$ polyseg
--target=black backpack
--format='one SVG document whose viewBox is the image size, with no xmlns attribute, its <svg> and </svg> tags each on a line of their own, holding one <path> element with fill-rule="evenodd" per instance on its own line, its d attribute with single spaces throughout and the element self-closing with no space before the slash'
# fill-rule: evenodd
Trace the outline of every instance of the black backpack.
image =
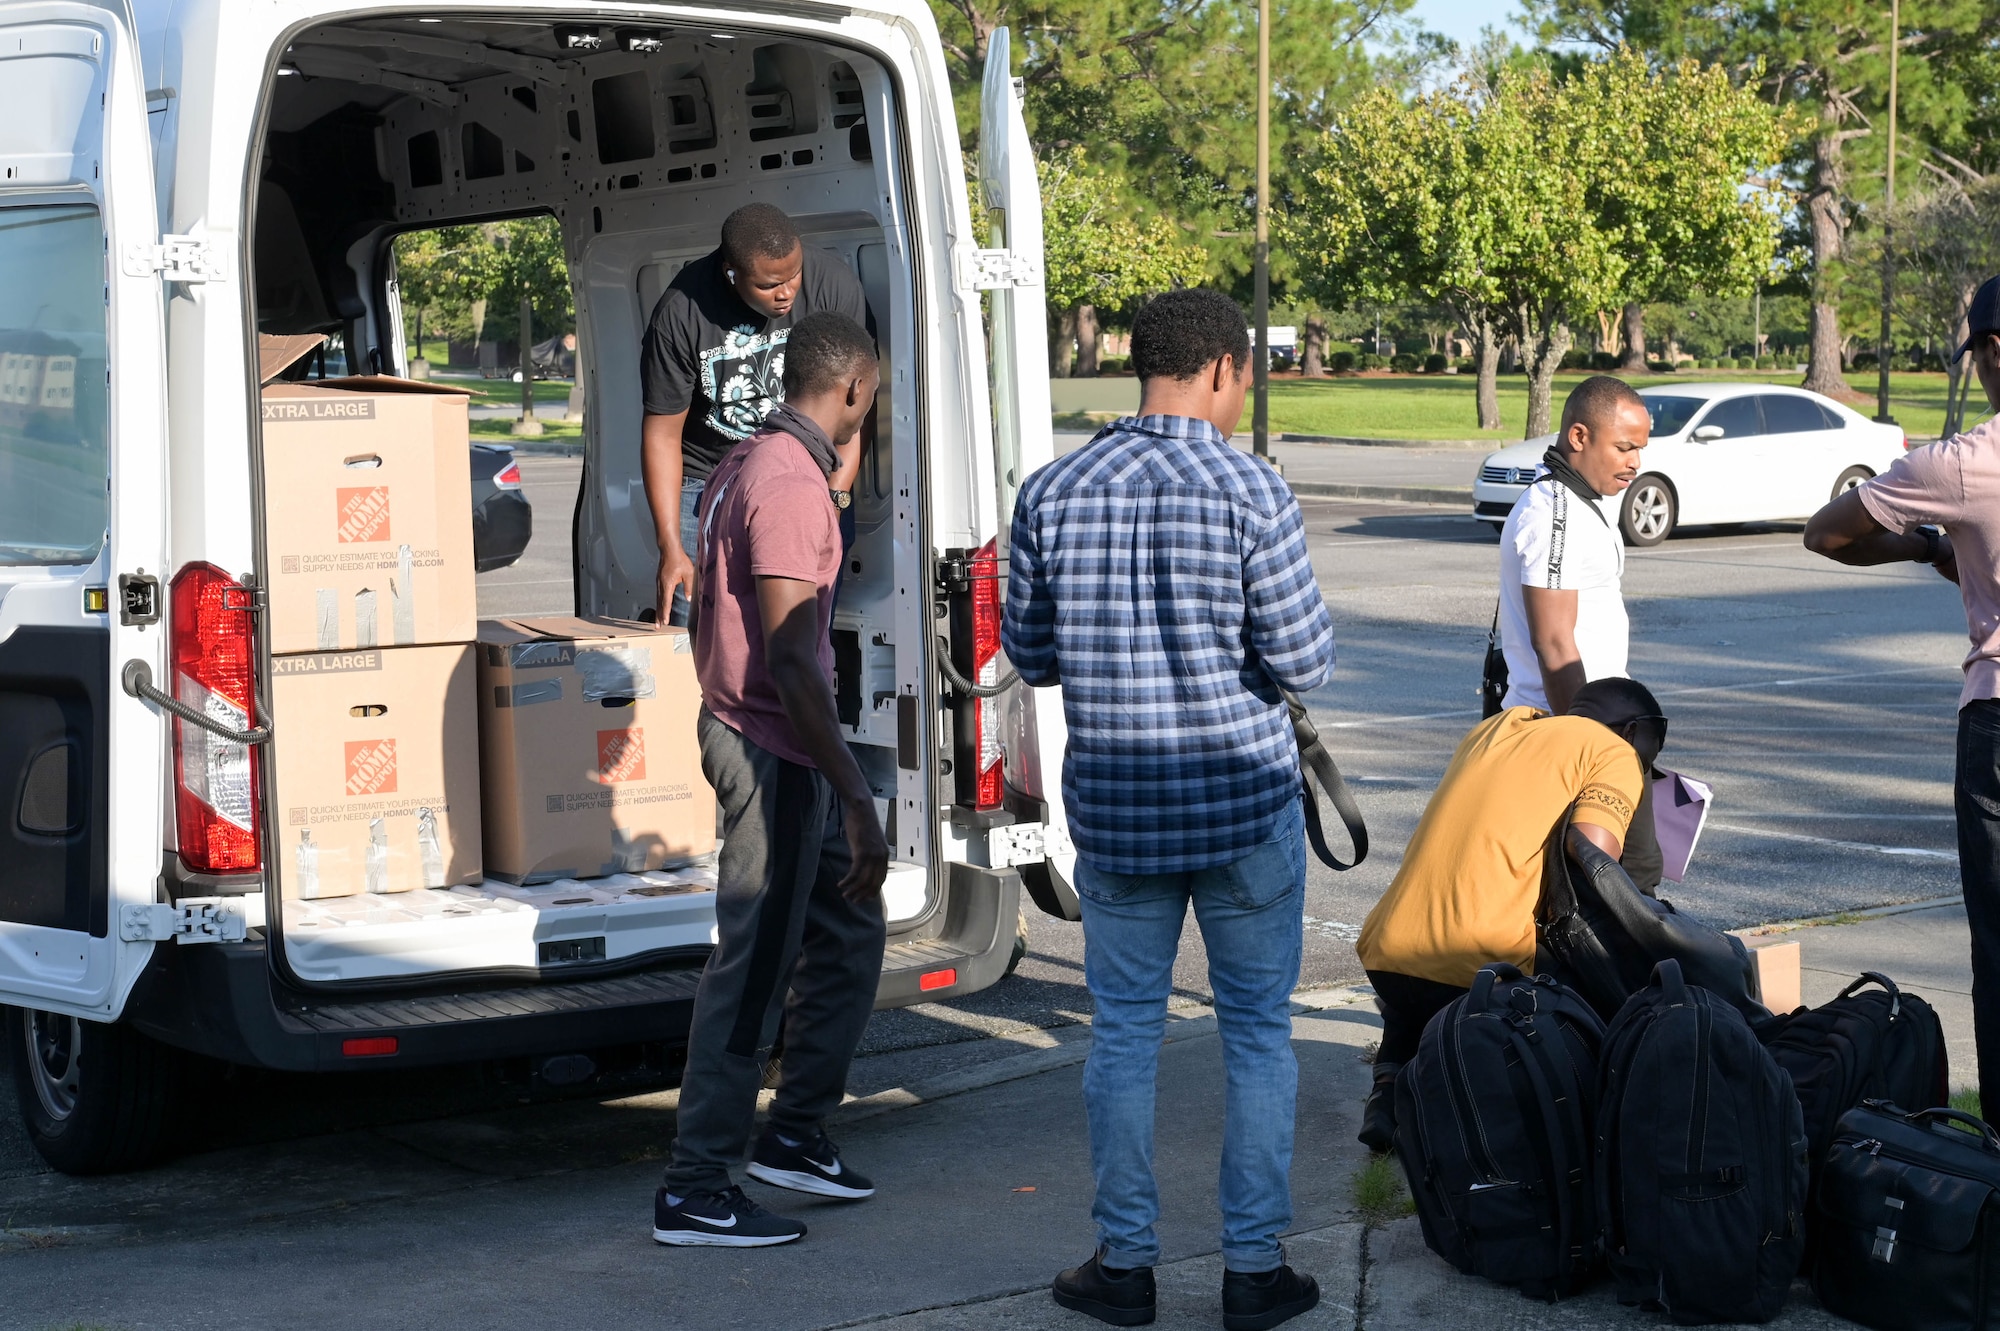
<svg viewBox="0 0 2000 1331">
<path fill-rule="evenodd" d="M 1883 1100 L 1915 1110 L 1948 1104 L 1948 1059 L 1939 1017 L 1923 998 L 1902 992 L 1894 982 L 1878 972 L 1865 972 L 1835 999 L 1820 1007 L 1774 1016 L 1753 1028 L 1779 1065 L 1789 1073 L 1802 1106 L 1815 1172 L 1832 1143 L 1840 1117 L 1866 1100 Z"/>
<path fill-rule="evenodd" d="M 1677 911 L 1670 902 L 1642 894 L 1617 861 L 1574 830 L 1567 816 L 1553 831 L 1545 851 L 1541 891 L 1536 913 L 1540 966 L 1582 993 L 1607 1021 L 1618 1014 L 1629 997 L 1646 986 L 1659 961 L 1677 961 L 1686 981 L 1724 999 L 1752 1021 L 1771 1015 L 1758 1001 L 1754 964 L 1741 940 Z"/>
<path fill-rule="evenodd" d="M 1812 1279 L 1815 1292 L 1828 1311 L 1883 1331 L 1972 1331 L 2000 1327 L 2000 1138 L 1980 1119 L 1945 1107 L 1909 1113 L 1883 1102 L 1873 1101 L 1842 1116 L 1825 1164 L 1816 1208 L 1822 1251 Z"/>
<path fill-rule="evenodd" d="M 1526 978 L 1512 965 L 1497 962 L 1480 970 L 1469 991 L 1431 1018 L 1417 1051 L 1396 1078 L 1397 1144 L 1428 1246 L 1461 1271 L 1520 1288 L 1524 1294 L 1555 1300 L 1572 1289 L 1596 1264 L 1594 1199 L 1588 1178 L 1602 1023 L 1583 998 L 1547 977 Z"/>
<path fill-rule="evenodd" d="M 1808 1165 L 1801 1111 L 1789 1077 L 1772 1059 L 1735 1008 L 1700 987 L 1686 984 L 1676 961 L 1659 962 L 1651 983 L 1628 1001 L 1606 1033 L 1595 1162 L 1605 1250 L 1622 1303 L 1657 1305 L 1681 1323 L 1766 1321 L 1780 1312 L 1803 1250 Z"/>
</svg>

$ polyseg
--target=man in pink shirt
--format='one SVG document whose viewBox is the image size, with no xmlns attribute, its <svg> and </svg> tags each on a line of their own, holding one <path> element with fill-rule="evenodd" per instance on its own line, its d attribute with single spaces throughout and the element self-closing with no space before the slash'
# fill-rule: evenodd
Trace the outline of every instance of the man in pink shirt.
<svg viewBox="0 0 2000 1331">
<path fill-rule="evenodd" d="M 806 1226 L 761 1208 L 731 1178 L 748 1144 L 766 1060 L 783 1012 L 787 1048 L 769 1122 L 747 1166 L 751 1177 L 780 1188 L 847 1201 L 873 1196 L 872 1184 L 843 1163 L 821 1124 L 843 1095 L 850 1062 L 873 1008 L 886 939 L 880 893 L 889 855 L 870 786 L 839 731 L 828 633 L 843 545 L 827 481 L 875 400 L 880 367 L 866 330 L 844 315 L 824 311 L 803 318 L 791 329 L 783 370 L 784 401 L 710 473 L 699 509 L 693 632 L 695 664 L 704 699 L 697 726 L 705 775 L 716 791 L 725 827 L 718 863 L 717 942 L 697 989 L 670 1161 L 656 1196 L 654 1239 L 675 1246 L 762 1247 L 797 1240 Z"/>
<path fill-rule="evenodd" d="M 1929 564 L 1960 587 L 1971 644 L 1959 706 L 1955 794 L 1961 880 L 1971 939 L 1974 1020 L 1982 1102 L 1987 1117 L 2000 1116 L 2000 418 L 1991 418 L 1971 431 L 1908 452 L 1885 472 L 1829 503 L 1810 520 L 1805 533 L 1806 548 L 1845 564 L 1868 565 L 1907 561 Z M 1957 356 L 1969 355 L 1990 406 L 2000 412 L 2000 276 L 1978 289 L 1967 316 L 1970 335 Z"/>
</svg>

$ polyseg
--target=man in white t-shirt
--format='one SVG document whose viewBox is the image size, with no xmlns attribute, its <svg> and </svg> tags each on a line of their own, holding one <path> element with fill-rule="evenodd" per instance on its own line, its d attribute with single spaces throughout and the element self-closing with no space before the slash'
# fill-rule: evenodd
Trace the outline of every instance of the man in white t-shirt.
<svg viewBox="0 0 2000 1331">
<path fill-rule="evenodd" d="M 1556 442 L 1549 447 L 1537 478 L 1516 502 L 1502 530 L 1499 619 L 1510 684 L 1502 706 L 1528 706 L 1554 714 L 1565 714 L 1578 688 L 1590 680 L 1627 674 L 1629 628 L 1621 591 L 1624 551 L 1614 500 L 1637 476 L 1652 421 L 1643 400 L 1623 380 L 1601 375 L 1585 379 L 1566 399 Z"/>
</svg>

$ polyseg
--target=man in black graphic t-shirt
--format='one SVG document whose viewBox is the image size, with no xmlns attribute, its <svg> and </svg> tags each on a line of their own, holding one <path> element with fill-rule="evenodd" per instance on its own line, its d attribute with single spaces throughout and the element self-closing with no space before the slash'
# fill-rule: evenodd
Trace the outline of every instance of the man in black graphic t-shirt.
<svg viewBox="0 0 2000 1331">
<path fill-rule="evenodd" d="M 653 311 L 642 345 L 643 432 L 642 475 L 659 542 L 658 605 L 663 620 L 684 625 L 693 575 L 694 512 L 709 473 L 732 446 L 757 431 L 768 412 L 783 399 L 784 346 L 795 322 L 815 312 L 834 311 L 868 327 L 868 309 L 859 281 L 837 257 L 803 244 L 789 217 L 769 204 L 750 204 L 733 212 L 724 222 L 719 249 L 679 271 Z M 858 469 L 860 436 L 841 451 L 840 464 L 829 480 L 832 491 L 845 495 Z"/>
</svg>

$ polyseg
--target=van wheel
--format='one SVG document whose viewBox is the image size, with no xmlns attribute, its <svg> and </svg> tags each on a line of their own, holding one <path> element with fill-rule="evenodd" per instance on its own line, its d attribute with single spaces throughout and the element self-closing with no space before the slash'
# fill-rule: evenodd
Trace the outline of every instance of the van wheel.
<svg viewBox="0 0 2000 1331">
<path fill-rule="evenodd" d="M 186 1066 L 181 1054 L 122 1025 L 106 1025 L 31 1009 L 5 1008 L 5 1038 L 24 1125 L 41 1156 L 56 1170 L 77 1175 L 117 1172 L 150 1164 L 165 1154 Z"/>
<path fill-rule="evenodd" d="M 1620 510 L 1620 528 L 1627 544 L 1644 549 L 1664 542 L 1674 529 L 1677 518 L 1677 501 L 1671 485 L 1661 475 L 1641 475 L 1628 488 Z"/>
<path fill-rule="evenodd" d="M 1866 467 L 1856 466 L 1844 470 L 1836 480 L 1829 498 L 1833 500 L 1854 489 L 1873 477 L 1874 473 Z"/>
<path fill-rule="evenodd" d="M 1012 946 L 1009 959 L 1003 976 L 1012 976 L 1027 953 L 1029 944 L 1027 920 L 1024 909 L 1017 917 L 1017 930 Z"/>
</svg>

